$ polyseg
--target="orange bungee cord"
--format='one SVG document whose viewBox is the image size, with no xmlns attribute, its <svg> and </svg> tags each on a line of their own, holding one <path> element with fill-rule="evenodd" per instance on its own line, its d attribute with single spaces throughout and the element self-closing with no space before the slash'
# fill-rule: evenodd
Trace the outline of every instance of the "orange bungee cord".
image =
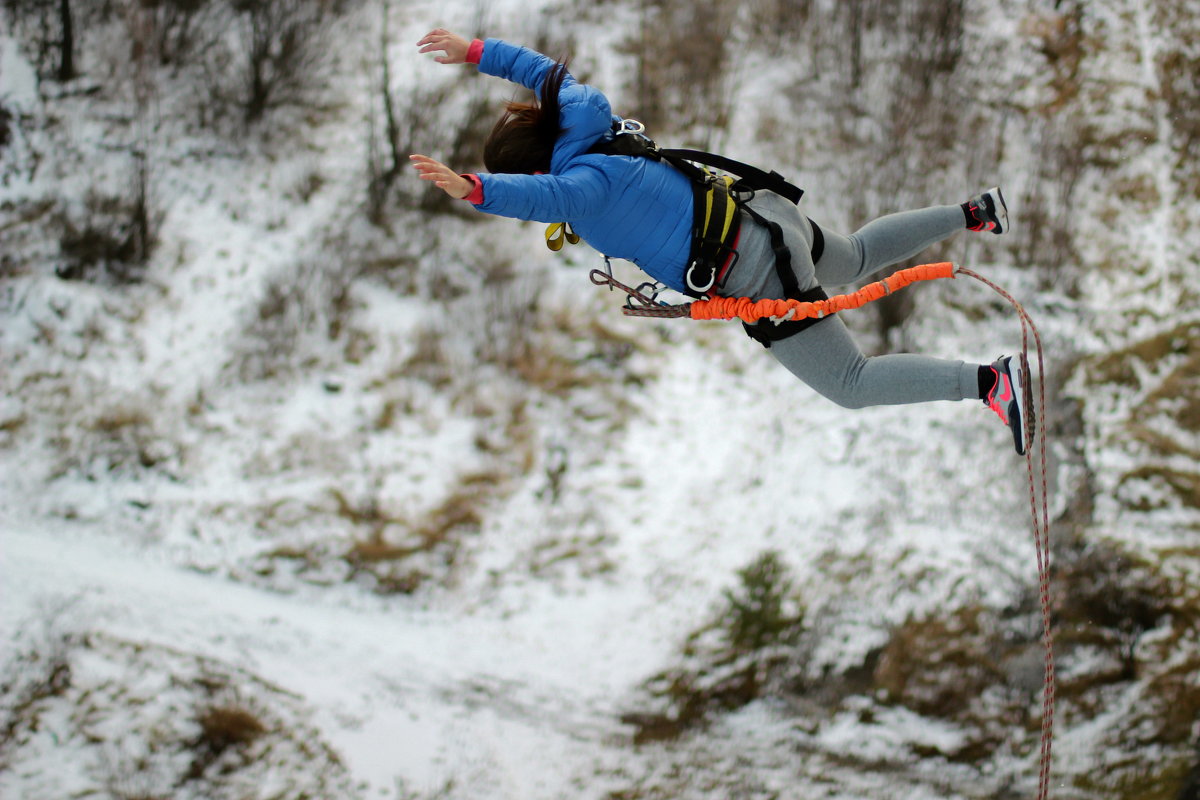
<svg viewBox="0 0 1200 800">
<path fill-rule="evenodd" d="M 739 319 L 751 325 L 765 319 L 778 322 L 815 317 L 820 318 L 842 311 L 856 309 L 890 294 L 915 282 L 954 277 L 959 270 L 952 262 L 940 262 L 911 267 L 897 272 L 885 279 L 874 282 L 852 293 L 833 296 L 828 299 L 810 302 L 786 299 L 765 299 L 756 301 L 743 297 L 716 297 L 675 305 L 661 304 L 638 289 L 629 288 L 604 271 L 593 270 L 590 277 L 594 284 L 620 289 L 629 295 L 631 302 L 622 309 L 626 315 L 671 318 L 689 317 L 695 320 L 728 320 Z"/>
<path fill-rule="evenodd" d="M 690 303 L 689 317 L 696 320 L 728 320 L 736 318 L 752 324 L 764 319 L 778 322 L 812 317 L 821 318 L 837 312 L 859 308 L 918 281 L 955 277 L 955 267 L 950 261 L 916 266 L 899 271 L 888 278 L 870 284 L 852 293 L 833 296 L 828 299 L 810 302 L 793 300 L 769 299 L 751 301 L 747 298 L 715 297 Z"/>
</svg>

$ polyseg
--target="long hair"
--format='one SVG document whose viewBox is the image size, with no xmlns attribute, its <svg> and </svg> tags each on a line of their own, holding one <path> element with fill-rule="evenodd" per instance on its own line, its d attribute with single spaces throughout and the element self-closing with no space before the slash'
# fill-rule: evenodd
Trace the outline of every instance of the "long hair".
<svg viewBox="0 0 1200 800">
<path fill-rule="evenodd" d="M 540 104 L 536 99 L 531 103 L 508 102 L 504 113 L 493 128 L 485 143 L 483 156 L 486 169 L 492 173 L 514 173 L 533 174 L 537 172 L 549 173 L 554 144 L 561 133 L 559 93 L 567 73 L 567 61 L 560 61 L 551 68 L 542 84 Z"/>
</svg>

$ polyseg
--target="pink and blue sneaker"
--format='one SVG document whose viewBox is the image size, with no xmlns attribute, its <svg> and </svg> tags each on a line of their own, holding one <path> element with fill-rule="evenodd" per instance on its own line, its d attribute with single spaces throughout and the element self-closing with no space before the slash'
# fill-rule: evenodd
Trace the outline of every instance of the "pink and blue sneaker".
<svg viewBox="0 0 1200 800">
<path fill-rule="evenodd" d="M 963 209 L 967 219 L 967 229 L 974 231 L 988 231 L 998 235 L 1008 231 L 1009 223 L 1007 208 L 1003 195 L 999 187 L 993 187 L 963 204 Z"/>
<path fill-rule="evenodd" d="M 1016 452 L 1020 455 L 1024 455 L 1032 441 L 1036 421 L 1031 409 L 1026 408 L 1025 385 L 1025 371 L 1010 357 L 1002 356 L 990 366 L 996 377 L 995 384 L 983 401 L 1012 431 Z M 1030 424 L 1024 424 L 1027 418 Z"/>
</svg>

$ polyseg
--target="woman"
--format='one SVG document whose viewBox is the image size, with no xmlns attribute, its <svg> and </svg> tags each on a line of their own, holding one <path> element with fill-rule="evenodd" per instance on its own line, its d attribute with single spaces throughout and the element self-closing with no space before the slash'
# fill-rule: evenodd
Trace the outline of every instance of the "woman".
<svg viewBox="0 0 1200 800">
<path fill-rule="evenodd" d="M 409 156 L 423 179 L 484 212 L 526 220 L 569 223 L 576 233 L 603 254 L 631 261 L 654 278 L 679 291 L 689 291 L 693 219 L 692 181 L 667 163 L 649 158 L 588 152 L 613 137 L 622 120 L 612 114 L 607 98 L 595 88 L 577 83 L 564 66 L 536 52 L 495 39 L 469 41 L 439 27 L 419 41 L 420 53 L 443 52 L 435 60 L 445 64 L 475 63 L 481 72 L 507 79 L 537 92 L 540 103 L 510 103 L 485 144 L 484 161 L 489 173 L 462 175 L 427 155 Z M 910 257 L 961 230 L 1006 232 L 1009 218 L 998 187 L 959 205 L 937 206 L 881 217 L 849 236 L 816 227 L 788 200 L 772 192 L 759 192 L 750 200 L 734 244 L 736 255 L 725 260 L 715 275 L 710 294 L 757 299 L 785 297 L 768 226 L 775 223 L 791 256 L 791 271 L 800 290 L 851 283 Z M 833 315 L 769 346 L 773 356 L 796 376 L 830 400 L 848 408 L 942 400 L 982 399 L 1011 430 L 1018 454 L 1026 451 L 1021 367 L 1012 358 L 1002 357 L 989 366 L 904 354 L 864 357 L 840 319 Z M 813 242 L 823 236 L 824 246 L 814 253 Z"/>
</svg>

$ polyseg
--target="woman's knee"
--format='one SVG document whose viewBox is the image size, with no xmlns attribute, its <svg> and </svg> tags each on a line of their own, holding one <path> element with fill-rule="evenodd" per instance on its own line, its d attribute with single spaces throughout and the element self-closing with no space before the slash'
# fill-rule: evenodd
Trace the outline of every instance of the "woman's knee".
<svg viewBox="0 0 1200 800">
<path fill-rule="evenodd" d="M 865 408 L 873 404 L 865 395 L 854 386 L 844 386 L 833 387 L 824 390 L 816 389 L 822 396 L 844 409 L 855 410 Z"/>
</svg>

